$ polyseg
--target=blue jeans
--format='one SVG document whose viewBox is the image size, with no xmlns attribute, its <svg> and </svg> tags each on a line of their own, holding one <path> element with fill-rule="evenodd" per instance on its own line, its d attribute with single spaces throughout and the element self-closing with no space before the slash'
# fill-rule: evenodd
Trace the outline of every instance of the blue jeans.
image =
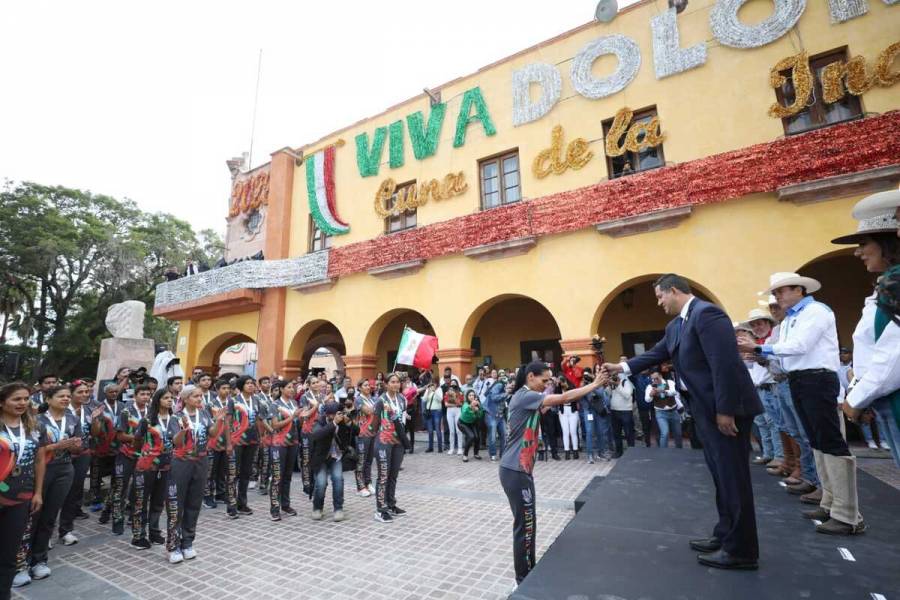
<svg viewBox="0 0 900 600">
<path fill-rule="evenodd" d="M 795 409 L 788 382 L 784 381 L 777 385 L 777 393 L 783 430 L 797 442 L 800 449 L 801 478 L 817 487 L 821 485 L 816 471 L 814 457 L 805 431 Z"/>
<path fill-rule="evenodd" d="M 438 449 L 440 452 L 443 448 L 443 433 L 441 423 L 442 411 L 439 409 L 435 410 L 428 410 L 424 412 L 426 426 L 428 433 L 428 450 L 434 450 L 434 434 L 437 434 Z"/>
<path fill-rule="evenodd" d="M 765 411 L 753 419 L 758 428 L 764 456 L 769 458 L 784 459 L 783 449 L 779 432 L 782 421 L 779 403 L 775 390 L 767 390 L 763 388 L 756 388 Z"/>
<path fill-rule="evenodd" d="M 492 458 L 497 456 L 497 448 L 496 439 L 499 430 L 500 440 L 500 455 L 502 456 L 507 437 L 507 430 L 506 421 L 500 416 L 493 416 L 489 414 L 486 416 L 488 431 L 488 450 L 489 454 Z"/>
<path fill-rule="evenodd" d="M 314 510 L 322 510 L 324 506 L 325 495 L 329 477 L 330 477 L 332 485 L 332 492 L 333 506 L 335 511 L 342 510 L 344 498 L 344 493 L 342 461 L 329 458 L 319 466 L 315 476 L 315 485 L 313 499 L 313 506 Z"/>
<path fill-rule="evenodd" d="M 890 401 L 886 399 L 879 399 L 873 403 L 872 407 L 875 411 L 878 424 L 881 441 L 886 442 L 890 447 L 890 451 L 894 460 L 896 465 L 900 468 L 900 429 L 893 414 Z"/>
<path fill-rule="evenodd" d="M 657 409 L 655 412 L 656 420 L 659 430 L 659 448 L 667 448 L 670 430 L 674 439 L 676 448 L 683 448 L 683 439 L 681 415 L 675 409 L 667 410 L 661 410 Z"/>
<path fill-rule="evenodd" d="M 592 410 L 582 411 L 584 416 L 582 421 L 585 439 L 585 444 L 586 450 L 589 456 L 595 452 L 594 440 L 596 436 L 596 452 L 600 454 L 607 451 L 613 452 L 615 447 L 613 441 L 609 415 L 605 417 L 600 417 Z"/>
</svg>

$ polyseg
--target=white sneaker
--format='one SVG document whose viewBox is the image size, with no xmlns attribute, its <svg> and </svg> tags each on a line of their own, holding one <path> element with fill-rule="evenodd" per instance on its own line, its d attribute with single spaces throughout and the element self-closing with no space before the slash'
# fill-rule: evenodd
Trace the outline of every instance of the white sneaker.
<svg viewBox="0 0 900 600">
<path fill-rule="evenodd" d="M 32 579 L 27 570 L 23 570 L 16 573 L 12 583 L 12 587 L 15 588 L 22 587 L 31 583 Z"/>
<path fill-rule="evenodd" d="M 51 574 L 51 570 L 46 562 L 42 562 L 35 565 L 31 568 L 31 578 L 34 580 L 40 580 L 49 577 Z"/>
<path fill-rule="evenodd" d="M 73 532 L 68 532 L 61 538 L 62 542 L 66 546 L 70 546 L 76 544 L 79 540 Z"/>
<path fill-rule="evenodd" d="M 371 496 L 373 494 L 367 489 L 369 488 L 362 488 L 364 489 L 358 491 L 357 494 L 360 497 L 366 498 Z"/>
<path fill-rule="evenodd" d="M 257 486 L 257 482 L 255 481 L 250 481 L 248 485 L 248 489 L 255 489 Z"/>
<path fill-rule="evenodd" d="M 874 450 L 877 449 L 878 449 L 878 447 L 874 441 L 868 441 L 867 444 L 869 448 Z"/>
<path fill-rule="evenodd" d="M 891 448 L 885 441 L 881 441 L 880 444 L 880 448 L 884 450 L 890 450 Z"/>
<path fill-rule="evenodd" d="M 333 521 L 336 522 L 340 522 L 344 520 L 345 518 L 344 512 L 342 510 L 338 510 L 334 512 L 333 517 Z"/>
<path fill-rule="evenodd" d="M 177 564 L 183 562 L 184 558 L 182 551 L 178 550 L 169 553 L 169 557 L 168 560 L 170 564 Z"/>
<path fill-rule="evenodd" d="M 314 509 L 312 512 L 311 517 L 312 520 L 322 520 L 323 516 L 322 510 L 318 510 Z"/>
<path fill-rule="evenodd" d="M 182 549 L 182 554 L 185 560 L 190 560 L 196 558 L 197 552 L 191 547 Z"/>
<path fill-rule="evenodd" d="M 376 492 L 376 488 L 371 482 L 368 486 L 368 490 L 373 496 Z"/>
<path fill-rule="evenodd" d="M 49 541 L 48 539 L 48 550 L 52 550 L 54 546 L 53 541 L 51 538 Z"/>
<path fill-rule="evenodd" d="M 460 447 L 457 451 L 457 455 L 463 455 L 463 449 L 461 448 Z"/>
<path fill-rule="evenodd" d="M 454 451 L 452 448 L 447 450 L 446 454 L 451 455 L 455 452 Z"/>
</svg>

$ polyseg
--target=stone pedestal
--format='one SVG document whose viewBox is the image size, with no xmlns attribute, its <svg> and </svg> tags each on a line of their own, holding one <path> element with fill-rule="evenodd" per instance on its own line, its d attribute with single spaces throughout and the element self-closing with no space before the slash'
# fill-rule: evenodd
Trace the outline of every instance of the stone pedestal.
<svg viewBox="0 0 900 600">
<path fill-rule="evenodd" d="M 112 379 L 120 368 L 128 367 L 134 370 L 140 367 L 144 367 L 149 371 L 153 364 L 155 357 L 155 344 L 153 339 L 108 338 L 101 341 L 100 357 L 97 375 L 97 382 Z M 165 386 L 165 381 L 160 383 Z"/>
</svg>

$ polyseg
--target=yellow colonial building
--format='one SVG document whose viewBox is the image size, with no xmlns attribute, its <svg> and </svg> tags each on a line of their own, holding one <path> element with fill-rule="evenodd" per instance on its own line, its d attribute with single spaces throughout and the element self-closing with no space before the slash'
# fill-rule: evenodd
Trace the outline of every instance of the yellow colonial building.
<svg viewBox="0 0 900 600">
<path fill-rule="evenodd" d="M 233 164 L 226 260 L 262 255 L 158 286 L 155 313 L 180 322 L 176 352 L 185 367 L 215 368 L 222 350 L 240 341 L 258 343 L 258 372 L 292 376 L 304 371 L 315 349 L 328 347 L 353 377 L 389 370 L 404 326 L 439 337 L 439 363 L 463 374 L 486 362 L 510 368 L 536 356 L 556 363 L 565 354 L 591 356 L 590 338 L 597 333 L 607 338 L 607 356 L 639 353 L 660 338 L 667 318 L 655 305 L 650 283 L 659 273 L 678 272 L 690 278 L 699 294 L 720 304 L 737 321 L 756 305 L 772 271 L 798 271 L 824 282 L 818 297 L 836 309 L 842 339 L 846 344 L 872 282 L 851 250 L 831 245 L 829 240 L 856 229 L 849 210 L 865 194 L 899 185 L 900 173 L 900 6 L 886 0 L 692 0 L 681 13 L 661 0 L 646 0 L 626 8 L 610 23 L 591 22 L 411 98 L 375 116 L 347 115 L 349 126 L 315 141 L 273 152 L 270 163 L 246 173 Z"/>
</svg>

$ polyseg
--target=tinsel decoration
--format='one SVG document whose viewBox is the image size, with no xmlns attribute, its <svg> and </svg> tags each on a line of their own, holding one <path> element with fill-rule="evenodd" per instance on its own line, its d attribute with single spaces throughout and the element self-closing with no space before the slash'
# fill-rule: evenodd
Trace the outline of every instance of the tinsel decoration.
<svg viewBox="0 0 900 600">
<path fill-rule="evenodd" d="M 755 48 L 771 43 L 783 36 L 796 24 L 806 7 L 806 0 L 774 0 L 775 10 L 770 17 L 755 25 L 747 25 L 740 21 L 738 14 L 740 9 L 748 0 L 717 0 L 710 12 L 710 27 L 716 39 L 724 45 L 735 48 Z"/>
<path fill-rule="evenodd" d="M 605 151 L 608 157 L 615 157 L 623 155 L 626 151 L 635 152 L 642 152 L 648 148 L 657 146 L 664 141 L 665 135 L 660 132 L 660 121 L 658 117 L 654 117 L 648 122 L 639 122 L 632 124 L 633 112 L 629 107 L 624 107 L 616 113 L 605 140 Z M 638 140 L 642 133 L 644 138 Z"/>
<path fill-rule="evenodd" d="M 380 217 L 385 218 L 398 215 L 404 212 L 414 210 L 426 204 L 431 200 L 440 201 L 463 193 L 469 188 L 463 172 L 446 174 L 442 184 L 435 179 L 425 182 L 418 186 L 414 185 L 407 186 L 398 190 L 395 181 L 389 178 L 383 181 L 375 195 L 374 210 Z M 393 197 L 393 204 L 387 208 Z"/>
<path fill-rule="evenodd" d="M 607 97 L 624 89 L 635 77 L 639 69 L 641 62 L 640 48 L 634 40 L 628 37 L 616 34 L 601 37 L 585 45 L 575 56 L 571 70 L 571 78 L 573 86 L 582 96 L 591 99 L 597 99 Z M 609 76 L 597 79 L 592 73 L 592 66 L 596 59 L 605 54 L 613 54 L 618 58 L 618 64 L 616 70 Z"/>
<path fill-rule="evenodd" d="M 260 171 L 245 179 L 235 182 L 232 189 L 231 201 L 229 211 L 229 217 L 237 216 L 238 214 L 251 212 L 268 203 L 269 183 L 269 171 Z"/>
<path fill-rule="evenodd" d="M 655 75 L 658 80 L 703 65 L 707 58 L 707 49 L 705 43 L 700 43 L 685 49 L 680 48 L 680 40 L 676 17 L 676 9 L 674 6 L 663 12 L 652 17 L 651 22 L 653 52 Z"/>
<path fill-rule="evenodd" d="M 891 5 L 897 4 L 900 0 L 883 0 L 885 4 L 890 6 Z"/>
<path fill-rule="evenodd" d="M 492 121 L 485 101 L 479 86 L 466 91 L 464 94 L 456 126 L 453 146 L 456 148 L 464 146 L 467 128 L 472 120 L 480 120 L 486 136 L 492 136 L 496 134 L 496 129 Z M 471 108 L 474 105 L 476 111 L 474 115 L 470 116 Z"/>
<path fill-rule="evenodd" d="M 769 85 L 775 89 L 781 88 L 787 82 L 787 78 L 780 72 L 789 70 L 794 92 L 795 100 L 790 106 L 784 106 L 776 102 L 771 105 L 768 111 L 769 116 L 775 118 L 785 118 L 796 114 L 806 109 L 811 94 L 813 78 L 809 65 L 808 56 L 805 51 L 798 54 L 781 59 L 770 71 Z"/>
<path fill-rule="evenodd" d="M 375 130 L 374 140 L 370 149 L 369 144 L 369 138 L 368 133 L 364 133 L 360 134 L 355 137 L 356 147 L 357 163 L 360 174 L 363 177 L 374 176 L 378 174 L 382 155 L 384 142 L 387 135 L 387 127 L 380 127 Z"/>
<path fill-rule="evenodd" d="M 407 116 L 407 126 L 415 159 L 421 160 L 435 154 L 437 150 L 446 109 L 446 103 L 440 103 L 432 106 L 427 125 L 427 129 L 423 125 L 423 114 L 420 110 Z"/>
<path fill-rule="evenodd" d="M 900 110 L 831 126 L 820 129 L 632 175 L 469 214 L 390 235 L 344 245 L 330 250 L 328 277 L 340 277 L 374 268 L 408 261 L 458 255 L 468 248 L 531 236 L 557 235 L 588 228 L 595 224 L 681 206 L 705 206 L 745 198 L 754 194 L 771 194 L 780 187 L 863 171 L 896 164 L 900 151 Z M 775 202 L 774 195 L 750 202 Z"/>
<path fill-rule="evenodd" d="M 402 167 L 404 163 L 404 125 L 402 119 L 389 124 L 389 166 L 392 168 Z"/>
<path fill-rule="evenodd" d="M 532 173 L 538 179 L 543 179 L 551 173 L 562 174 L 568 169 L 579 170 L 591 160 L 593 153 L 589 151 L 589 146 L 587 140 L 583 138 L 577 138 L 568 144 L 565 154 L 563 156 L 563 129 L 560 124 L 553 128 L 551 136 L 551 147 L 538 153 L 532 163 Z"/>
<path fill-rule="evenodd" d="M 900 51 L 900 41 L 892 44 L 880 53 L 876 61 L 875 72 L 876 79 L 879 85 L 884 87 L 888 87 L 900 82 L 900 69 L 894 72 L 890 70 Z"/>
<path fill-rule="evenodd" d="M 854 95 L 861 95 L 870 89 L 875 84 L 875 79 L 867 74 L 866 63 L 864 57 L 856 56 L 846 62 L 838 60 L 829 64 L 824 68 L 821 77 L 823 92 L 823 102 L 832 103 L 839 101 L 845 94 L 845 82 L 847 91 Z"/>
<path fill-rule="evenodd" d="M 842 23 L 854 18 L 865 15 L 868 11 L 868 5 L 867 0 L 828 0 L 830 16 L 830 20 L 832 24 Z"/>
<path fill-rule="evenodd" d="M 558 69 L 555 65 L 534 62 L 512 72 L 513 126 L 519 126 L 539 119 L 547 114 L 559 99 L 562 88 L 562 79 Z M 530 88 L 532 83 L 540 85 L 541 96 L 535 101 L 531 101 Z"/>
</svg>

